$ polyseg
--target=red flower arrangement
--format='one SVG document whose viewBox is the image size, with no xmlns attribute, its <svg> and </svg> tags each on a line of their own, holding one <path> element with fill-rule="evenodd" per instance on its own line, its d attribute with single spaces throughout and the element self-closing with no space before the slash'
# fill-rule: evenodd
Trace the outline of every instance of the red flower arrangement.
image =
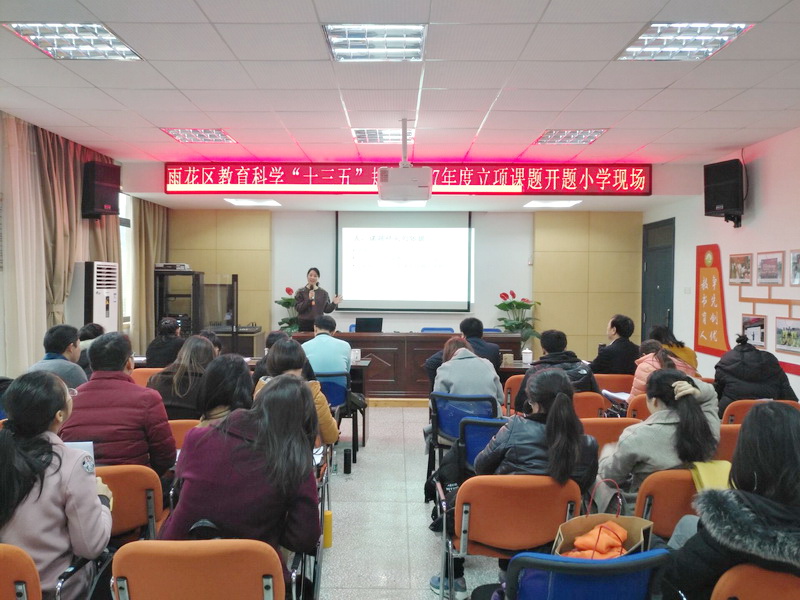
<svg viewBox="0 0 800 600">
<path fill-rule="evenodd" d="M 521 336 L 523 349 L 526 346 L 531 337 L 541 337 L 532 324 L 536 319 L 533 315 L 533 308 L 541 303 L 524 298 L 517 299 L 517 295 L 512 289 L 508 292 L 501 292 L 499 296 L 502 302 L 494 306 L 506 312 L 507 316 L 498 318 L 505 331 L 510 332 L 519 332 Z"/>
</svg>

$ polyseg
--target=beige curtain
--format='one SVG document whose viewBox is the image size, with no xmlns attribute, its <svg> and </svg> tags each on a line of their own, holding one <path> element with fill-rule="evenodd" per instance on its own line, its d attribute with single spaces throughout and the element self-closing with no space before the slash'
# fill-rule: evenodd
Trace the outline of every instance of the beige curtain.
<svg viewBox="0 0 800 600">
<path fill-rule="evenodd" d="M 134 285 L 135 291 L 133 295 L 131 323 L 131 340 L 135 351 L 141 354 L 145 352 L 147 345 L 155 335 L 155 317 L 154 268 L 155 262 L 165 262 L 167 258 L 167 228 L 168 212 L 165 207 L 133 197 L 133 244 L 136 253 L 134 261 Z"/>
</svg>

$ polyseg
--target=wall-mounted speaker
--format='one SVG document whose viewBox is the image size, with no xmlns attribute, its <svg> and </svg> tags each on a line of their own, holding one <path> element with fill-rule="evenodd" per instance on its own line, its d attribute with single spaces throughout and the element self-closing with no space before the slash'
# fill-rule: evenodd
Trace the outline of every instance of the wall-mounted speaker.
<svg viewBox="0 0 800 600">
<path fill-rule="evenodd" d="M 741 216 L 744 211 L 744 167 L 741 161 L 737 159 L 717 163 L 704 165 L 704 188 L 705 216 L 711 216 L 722 217 L 733 222 L 737 228 L 741 222 Z"/>
<path fill-rule="evenodd" d="M 105 215 L 118 215 L 119 211 L 120 175 L 121 171 L 120 166 L 114 164 L 92 161 L 84 164 L 83 171 L 82 217 L 95 219 Z"/>
</svg>

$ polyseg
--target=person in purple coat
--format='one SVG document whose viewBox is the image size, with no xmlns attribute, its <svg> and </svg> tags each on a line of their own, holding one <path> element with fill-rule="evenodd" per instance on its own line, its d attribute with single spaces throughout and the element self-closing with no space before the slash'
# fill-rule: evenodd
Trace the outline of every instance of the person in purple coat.
<svg viewBox="0 0 800 600">
<path fill-rule="evenodd" d="M 262 540 L 278 550 L 283 547 L 295 552 L 314 553 L 320 534 L 318 499 L 312 454 L 318 428 L 317 417 L 310 390 L 301 379 L 291 375 L 282 375 L 272 379 L 258 394 L 251 409 L 237 409 L 224 420 L 209 427 L 192 429 L 186 436 L 176 468 L 176 478 L 181 482 L 178 503 L 160 531 L 160 538 L 174 540 L 187 539 L 192 525 L 202 519 L 208 519 L 218 527 L 223 537 Z M 284 578 L 290 576 L 284 563 Z"/>
</svg>

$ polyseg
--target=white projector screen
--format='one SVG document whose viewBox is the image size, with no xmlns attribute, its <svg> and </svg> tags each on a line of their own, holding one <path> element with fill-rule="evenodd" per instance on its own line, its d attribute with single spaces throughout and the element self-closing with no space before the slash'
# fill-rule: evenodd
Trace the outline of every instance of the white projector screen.
<svg viewBox="0 0 800 600">
<path fill-rule="evenodd" d="M 337 213 L 337 291 L 345 298 L 339 310 L 380 311 L 469 311 L 470 304 L 472 250 L 469 213 Z"/>
</svg>

